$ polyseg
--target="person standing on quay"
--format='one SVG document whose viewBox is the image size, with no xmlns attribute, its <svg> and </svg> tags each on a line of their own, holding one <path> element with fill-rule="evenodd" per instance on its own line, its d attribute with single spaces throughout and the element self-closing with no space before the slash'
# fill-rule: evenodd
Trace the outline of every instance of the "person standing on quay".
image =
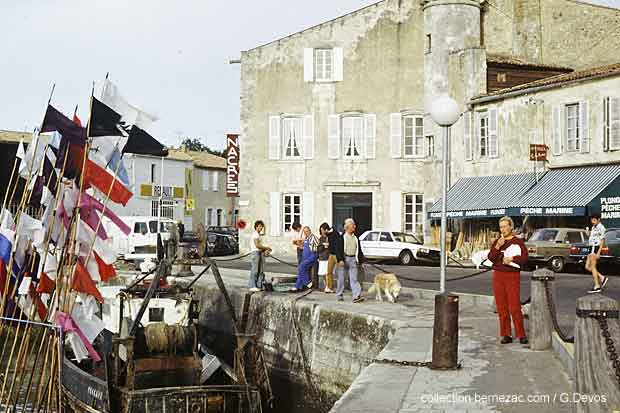
<svg viewBox="0 0 620 413">
<path fill-rule="evenodd" d="M 303 242 L 302 259 L 298 267 L 297 280 L 293 291 L 296 291 L 312 287 L 312 283 L 310 279 L 310 271 L 317 261 L 318 255 L 319 240 L 311 231 L 310 227 L 304 225 L 303 230 L 305 238 Z"/>
<path fill-rule="evenodd" d="M 297 258 L 297 262 L 298 266 L 301 264 L 302 260 L 303 248 L 305 239 L 301 224 L 298 222 L 293 222 L 291 228 L 293 231 L 293 239 L 292 243 L 295 247 Z"/>
<path fill-rule="evenodd" d="M 593 215 L 591 218 L 592 227 L 590 231 L 589 240 L 589 245 L 592 251 L 588 254 L 585 266 L 586 270 L 592 273 L 594 285 L 593 289 L 589 290 L 588 293 L 600 293 L 605 288 L 609 277 L 601 275 L 597 268 L 597 262 L 600 257 L 604 243 L 604 235 L 606 230 L 601 221 L 600 215 Z"/>
<path fill-rule="evenodd" d="M 265 276 L 264 271 L 264 255 L 267 256 L 272 252 L 272 249 L 262 243 L 262 235 L 264 232 L 265 226 L 262 220 L 257 220 L 254 225 L 254 231 L 251 237 L 250 242 L 251 266 L 249 282 L 249 290 L 252 292 L 256 292 L 261 291 L 264 287 Z"/>
<path fill-rule="evenodd" d="M 319 260 L 323 261 L 327 261 L 327 266 L 325 274 L 325 286 L 324 293 L 333 293 L 333 271 L 337 263 L 336 254 L 339 234 L 326 223 L 322 223 L 320 227 L 320 234 L 321 234 L 319 250 Z"/>
<path fill-rule="evenodd" d="M 343 295 L 345 287 L 345 272 L 348 272 L 353 298 L 353 303 L 359 303 L 365 300 L 361 295 L 362 288 L 358 280 L 358 265 L 362 264 L 365 260 L 360 243 L 355 234 L 356 224 L 352 218 L 347 218 L 344 223 L 344 232 L 343 236 L 339 238 L 337 254 L 338 267 L 337 271 L 338 277 L 336 294 L 339 301 L 343 301 Z"/>
<path fill-rule="evenodd" d="M 507 344 L 513 341 L 511 333 L 511 317 L 515 328 L 515 333 L 521 344 L 527 344 L 528 340 L 525 333 L 520 298 L 520 268 L 528 262 L 528 252 L 523 240 L 514 235 L 514 223 L 510 217 L 504 216 L 499 222 L 501 237 L 492 243 L 488 258 L 493 264 L 493 289 L 500 326 L 501 344 Z"/>
</svg>

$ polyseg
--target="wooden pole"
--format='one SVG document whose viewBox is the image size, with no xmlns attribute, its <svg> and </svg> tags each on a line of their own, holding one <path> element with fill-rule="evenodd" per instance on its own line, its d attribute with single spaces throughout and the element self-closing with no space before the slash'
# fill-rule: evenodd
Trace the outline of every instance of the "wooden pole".
<svg viewBox="0 0 620 413">
<path fill-rule="evenodd" d="M 552 296 L 555 296 L 554 286 L 555 274 L 552 270 L 546 269 L 536 269 L 531 277 L 531 301 L 529 313 L 529 322 L 530 330 L 529 335 L 530 349 L 535 350 L 549 350 L 552 346 L 552 338 L 553 326 L 546 293 L 545 288 L 545 283 L 551 288 Z"/>
<path fill-rule="evenodd" d="M 617 301 L 601 294 L 591 294 L 577 299 L 577 314 L 575 326 L 575 345 L 574 349 L 575 361 L 575 393 L 581 395 L 604 396 L 606 401 L 576 403 L 576 412 L 608 412 L 620 410 L 620 384 L 616 376 L 615 371 L 602 330 L 596 315 L 604 317 L 609 331 L 612 346 L 616 351 L 620 351 L 620 325 L 618 317 L 619 305 Z"/>
</svg>

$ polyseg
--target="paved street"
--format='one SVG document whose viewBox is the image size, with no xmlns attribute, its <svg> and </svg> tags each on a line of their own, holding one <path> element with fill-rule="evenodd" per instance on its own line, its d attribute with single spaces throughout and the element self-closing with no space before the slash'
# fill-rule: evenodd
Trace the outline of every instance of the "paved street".
<svg viewBox="0 0 620 413">
<path fill-rule="evenodd" d="M 592 284 L 590 274 L 582 273 L 557 273 L 556 303 L 560 325 L 567 334 L 572 335 L 572 330 L 575 314 L 575 303 L 577 298 L 585 294 L 590 289 Z M 407 287 L 430 289 L 439 289 L 439 267 L 392 265 L 394 264 L 380 264 L 380 267 L 397 274 L 403 285 Z M 450 282 L 451 279 L 480 271 L 472 268 L 448 268 L 447 276 L 448 280 L 447 285 L 448 291 L 468 293 L 492 295 L 491 272 L 486 273 L 470 278 Z M 266 274 L 270 272 L 296 274 L 296 268 L 277 262 L 272 259 L 267 259 L 265 266 Z M 620 300 L 620 278 L 612 277 L 608 284 L 605 294 L 614 299 Z M 224 268 L 235 268 L 245 271 L 249 270 L 249 262 L 247 258 L 235 261 L 219 262 L 218 265 Z M 531 272 L 522 272 L 521 295 L 523 301 L 530 296 L 530 280 Z M 369 282 L 378 270 L 367 266 L 367 274 L 365 280 Z M 422 282 L 409 280 L 406 278 L 412 278 L 424 280 L 438 280 L 435 282 Z M 284 261 L 293 262 L 292 258 Z"/>
</svg>

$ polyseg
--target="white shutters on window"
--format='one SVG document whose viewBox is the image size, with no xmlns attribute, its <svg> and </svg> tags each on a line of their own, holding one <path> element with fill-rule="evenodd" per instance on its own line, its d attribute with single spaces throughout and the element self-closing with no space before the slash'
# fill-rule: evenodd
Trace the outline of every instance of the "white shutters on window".
<svg viewBox="0 0 620 413">
<path fill-rule="evenodd" d="M 214 226 L 218 224 L 217 221 L 217 210 L 215 209 L 211 209 L 211 225 L 215 225 Z"/>
<path fill-rule="evenodd" d="M 561 117 L 561 106 L 554 106 L 552 110 L 552 151 L 553 155 L 557 156 L 561 155 L 562 151 L 562 140 Z"/>
<path fill-rule="evenodd" d="M 328 159 L 340 159 L 340 115 L 328 115 Z"/>
<path fill-rule="evenodd" d="M 473 152 L 471 124 L 471 120 L 472 112 L 466 112 L 463 116 L 464 133 L 463 131 L 464 140 L 465 160 L 473 160 Z"/>
<path fill-rule="evenodd" d="M 620 98 L 616 97 L 609 97 L 605 99 L 606 107 L 606 112 L 607 116 L 606 123 L 606 136 L 607 140 L 606 145 L 607 150 L 620 150 Z"/>
<path fill-rule="evenodd" d="M 213 178 L 213 191 L 219 191 L 219 171 L 214 171 L 212 172 Z"/>
<path fill-rule="evenodd" d="M 210 226 L 210 208 L 205 208 L 204 213 L 204 222 L 207 227 Z"/>
<path fill-rule="evenodd" d="M 202 181 L 203 190 L 205 191 L 209 191 L 210 185 L 210 174 L 208 170 L 204 170 L 203 172 Z"/>
<path fill-rule="evenodd" d="M 491 158 L 495 158 L 499 156 L 498 128 L 498 112 L 496 108 L 490 108 L 489 111 L 488 141 L 488 156 Z"/>
<path fill-rule="evenodd" d="M 314 82 L 314 49 L 310 48 L 304 48 L 304 82 Z"/>
<path fill-rule="evenodd" d="M 392 191 L 390 194 L 390 227 L 391 231 L 395 231 L 399 232 L 402 231 L 402 219 L 403 215 L 402 211 L 403 201 L 402 193 L 399 191 Z"/>
<path fill-rule="evenodd" d="M 375 159 L 376 155 L 376 114 L 366 114 L 364 117 L 364 128 L 366 149 L 365 150 L 367 159 Z"/>
<path fill-rule="evenodd" d="M 343 81 L 343 49 L 340 47 L 335 47 L 332 52 L 333 60 L 333 71 L 334 81 Z"/>
<path fill-rule="evenodd" d="M 271 160 L 276 160 L 280 159 L 280 141 L 281 143 L 280 134 L 280 116 L 269 116 L 269 143 L 268 158 Z"/>
<path fill-rule="evenodd" d="M 579 126 L 580 152 L 585 153 L 590 152 L 589 126 L 589 107 L 587 101 L 583 101 L 579 103 Z"/>
<path fill-rule="evenodd" d="M 303 192 L 302 201 L 302 224 L 310 226 L 312 229 L 314 226 L 314 203 L 313 192 Z"/>
<path fill-rule="evenodd" d="M 313 159 L 314 155 L 314 115 L 305 115 L 303 118 L 302 132 L 303 136 L 303 155 L 304 159 Z"/>
<path fill-rule="evenodd" d="M 279 236 L 281 229 L 281 224 L 280 219 L 282 215 L 281 200 L 281 192 L 269 192 L 269 208 L 270 212 L 269 235 L 272 236 Z"/>
<path fill-rule="evenodd" d="M 391 113 L 390 116 L 390 125 L 391 147 L 391 152 L 392 158 L 400 158 L 402 153 L 401 149 L 402 143 L 402 113 Z"/>
</svg>

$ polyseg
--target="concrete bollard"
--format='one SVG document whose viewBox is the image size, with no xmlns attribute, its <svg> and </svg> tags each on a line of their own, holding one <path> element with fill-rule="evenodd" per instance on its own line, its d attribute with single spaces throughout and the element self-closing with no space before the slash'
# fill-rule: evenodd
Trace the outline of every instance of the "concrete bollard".
<svg viewBox="0 0 620 413">
<path fill-rule="evenodd" d="M 555 287 L 554 283 L 555 277 L 555 273 L 548 269 L 537 269 L 531 277 L 531 300 L 529 312 L 529 335 L 530 349 L 535 350 L 549 350 L 552 346 L 552 338 L 553 326 L 545 289 L 545 281 L 547 282 L 553 296 L 555 296 Z"/>
<path fill-rule="evenodd" d="M 458 296 L 449 293 L 435 295 L 435 309 L 433 333 L 432 358 L 431 368 L 448 370 L 458 368 L 458 304 Z"/>
<path fill-rule="evenodd" d="M 620 360 L 616 359 L 616 365 L 619 369 L 615 368 L 608 349 L 615 349 L 615 353 L 620 351 L 620 328 L 618 316 L 619 305 L 617 301 L 600 294 L 593 294 L 577 299 L 577 314 L 575 326 L 575 391 L 583 401 L 576 404 L 576 412 L 608 412 L 620 410 L 620 377 L 615 376 L 620 373 Z M 611 339 L 607 344 L 597 317 L 604 317 Z"/>
</svg>

